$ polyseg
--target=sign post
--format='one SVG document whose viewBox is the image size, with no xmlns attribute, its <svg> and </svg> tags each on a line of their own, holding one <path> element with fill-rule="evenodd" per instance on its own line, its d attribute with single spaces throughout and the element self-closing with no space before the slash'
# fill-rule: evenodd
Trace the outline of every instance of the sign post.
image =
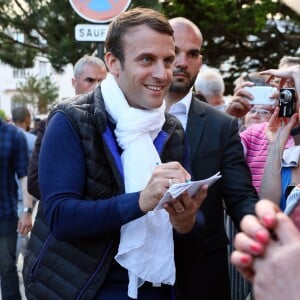
<svg viewBox="0 0 300 300">
<path fill-rule="evenodd" d="M 77 24 L 75 27 L 75 39 L 78 41 L 89 41 L 104 42 L 107 34 L 108 26 L 107 24 Z"/>
<path fill-rule="evenodd" d="M 70 4 L 77 14 L 88 21 L 96 23 L 108 23 L 114 19 L 118 15 L 124 11 L 130 6 L 131 0 L 69 0 Z M 93 41 L 98 42 L 97 53 L 99 58 L 103 59 L 104 55 L 104 43 L 106 36 L 108 25 L 77 24 L 75 28 L 75 39 L 78 41 Z"/>
<path fill-rule="evenodd" d="M 77 14 L 83 18 L 89 21 L 96 23 L 107 23 L 111 21 L 118 15 L 124 11 L 130 6 L 131 0 L 69 0 L 71 5 Z"/>
</svg>

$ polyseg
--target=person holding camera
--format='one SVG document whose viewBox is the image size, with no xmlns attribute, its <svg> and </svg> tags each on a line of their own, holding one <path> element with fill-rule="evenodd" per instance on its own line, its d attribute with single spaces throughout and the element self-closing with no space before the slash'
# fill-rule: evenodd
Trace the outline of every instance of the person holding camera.
<svg viewBox="0 0 300 300">
<path fill-rule="evenodd" d="M 250 89 L 255 86 L 263 86 L 270 85 L 266 83 L 266 77 L 258 73 L 260 72 L 251 72 L 243 75 L 236 79 L 234 83 L 235 85 L 232 98 L 227 107 L 225 112 L 230 115 L 239 118 L 241 127 L 242 129 L 246 124 L 246 119 L 244 119 L 250 111 L 254 104 L 253 99 L 255 98 Z M 260 121 L 256 123 L 261 123 Z"/>
<path fill-rule="evenodd" d="M 296 126 L 300 125 L 298 112 L 291 115 L 287 114 L 294 104 L 299 110 L 299 95 L 300 89 L 300 65 L 294 66 L 278 70 L 271 70 L 265 71 L 262 73 L 272 75 L 268 80 L 272 80 L 275 77 L 283 77 L 280 81 L 280 86 L 283 86 L 287 79 L 292 79 L 296 89 L 286 88 L 280 90 L 279 102 L 283 102 L 275 111 L 268 124 L 266 134 L 268 141 L 268 152 L 261 185 L 260 194 L 261 198 L 265 198 L 270 199 L 278 205 L 283 211 L 286 206 L 286 200 L 293 187 L 300 182 L 300 169 L 299 165 L 300 151 L 300 145 L 298 144 L 285 150 L 284 151 L 284 146 L 292 130 L 295 130 Z"/>
<path fill-rule="evenodd" d="M 250 92 L 245 89 L 245 87 L 252 87 L 250 86 L 265 84 L 265 75 L 259 72 L 252 72 L 245 75 L 240 76 L 235 82 L 234 94 L 231 101 L 227 107 L 226 112 L 230 115 L 239 118 L 243 118 L 250 110 L 252 106 L 251 103 L 253 96 Z M 288 56 L 283 56 L 280 60 L 278 65 L 278 69 L 294 66 L 300 64 L 300 57 Z M 289 88 L 294 88 L 293 79 L 286 79 L 284 83 L 284 87 Z M 271 83 L 278 85 L 279 81 L 277 80 L 272 80 Z"/>
<path fill-rule="evenodd" d="M 284 211 L 286 204 L 286 199 L 295 183 L 300 183 L 300 167 L 298 171 L 298 164 L 300 152 L 300 146 L 292 146 L 284 151 L 284 147 L 290 135 L 291 129 L 298 123 L 298 113 L 293 114 L 291 118 L 281 117 L 279 116 L 280 108 L 276 107 L 275 111 L 270 120 L 266 129 L 266 135 L 268 142 L 268 147 L 267 156 L 260 189 L 260 197 L 263 198 L 270 199 L 278 205 Z"/>
<path fill-rule="evenodd" d="M 266 133 L 268 125 L 268 120 L 264 121 L 250 126 L 245 130 L 240 133 L 242 144 L 243 144 L 245 157 L 251 171 L 252 177 L 252 182 L 259 193 L 265 165 L 268 154 L 268 150 L 269 142 Z M 286 96 L 292 95 L 293 97 L 294 90 L 290 88 L 292 86 L 293 80 L 286 80 L 281 82 L 275 82 L 278 84 L 278 88 L 284 88 L 281 93 L 274 95 L 278 100 L 279 109 L 278 114 L 283 117 L 288 117 L 292 116 L 295 110 L 295 101 L 287 101 Z M 294 135 L 296 132 L 292 131 L 283 148 L 287 149 L 295 145 Z M 244 93 L 248 92 L 251 88 L 246 91 L 247 83 L 246 81 L 244 88 L 242 85 L 240 93 L 244 90 Z M 269 84 L 270 82 L 274 82 L 274 77 L 264 80 L 266 80 L 265 84 Z M 267 76 L 265 72 L 260 72 L 259 75 L 263 76 Z M 237 95 L 240 91 L 236 91 Z M 244 97 L 248 97 L 245 93 Z M 277 103 L 274 104 L 274 108 L 277 104 Z M 289 82 L 288 86 L 285 84 Z M 285 69 L 285 66 L 281 67 Z"/>
<path fill-rule="evenodd" d="M 266 134 L 266 128 L 268 127 L 269 119 L 265 119 L 264 122 L 259 122 L 251 124 L 250 126 L 240 133 L 241 141 L 243 146 L 245 158 L 247 162 L 251 172 L 252 178 L 252 183 L 255 188 L 259 192 L 265 164 L 267 158 L 268 152 L 268 140 Z M 283 148 L 288 148 L 294 145 L 294 140 L 292 136 L 289 136 Z M 273 113 L 276 106 L 277 102 L 273 107 Z M 248 114 L 256 107 L 254 106 Z M 270 114 L 269 117 L 270 118 L 272 114 Z"/>
</svg>

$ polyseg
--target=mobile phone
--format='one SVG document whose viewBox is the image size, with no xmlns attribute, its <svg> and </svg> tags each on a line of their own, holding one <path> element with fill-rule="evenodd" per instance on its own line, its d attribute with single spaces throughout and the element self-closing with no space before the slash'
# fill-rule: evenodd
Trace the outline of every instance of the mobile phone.
<svg viewBox="0 0 300 300">
<path fill-rule="evenodd" d="M 277 88 L 270 86 L 254 86 L 250 87 L 245 87 L 243 88 L 252 94 L 254 98 L 251 100 L 249 100 L 249 103 L 253 105 L 259 104 L 266 105 L 272 105 L 276 104 L 277 99 L 273 99 L 269 98 L 277 91 Z"/>
</svg>

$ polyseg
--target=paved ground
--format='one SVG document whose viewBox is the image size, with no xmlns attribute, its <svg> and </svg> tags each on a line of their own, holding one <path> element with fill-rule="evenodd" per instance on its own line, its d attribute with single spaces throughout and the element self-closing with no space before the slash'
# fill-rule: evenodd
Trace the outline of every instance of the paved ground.
<svg viewBox="0 0 300 300">
<path fill-rule="evenodd" d="M 18 271 L 20 283 L 20 289 L 22 297 L 22 300 L 26 300 L 27 298 L 26 299 L 24 290 L 22 274 L 23 262 L 23 256 L 21 255 L 19 255 L 18 264 Z"/>
</svg>

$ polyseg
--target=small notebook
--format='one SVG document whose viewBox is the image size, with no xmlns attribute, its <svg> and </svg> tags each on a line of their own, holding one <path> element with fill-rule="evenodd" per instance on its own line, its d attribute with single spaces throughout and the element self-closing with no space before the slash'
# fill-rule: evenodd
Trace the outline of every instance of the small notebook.
<svg viewBox="0 0 300 300">
<path fill-rule="evenodd" d="M 166 192 L 163 196 L 158 204 L 155 208 L 154 210 L 157 210 L 163 208 L 163 204 L 166 202 L 170 201 L 172 198 L 176 198 L 177 197 L 185 191 L 187 191 L 188 192 L 190 196 L 194 196 L 201 186 L 205 185 L 206 183 L 209 187 L 210 186 L 214 183 L 220 178 L 221 178 L 220 172 L 217 172 L 216 174 L 206 179 L 201 180 L 197 181 L 190 181 L 185 183 L 177 184 L 173 184 Z"/>
</svg>

